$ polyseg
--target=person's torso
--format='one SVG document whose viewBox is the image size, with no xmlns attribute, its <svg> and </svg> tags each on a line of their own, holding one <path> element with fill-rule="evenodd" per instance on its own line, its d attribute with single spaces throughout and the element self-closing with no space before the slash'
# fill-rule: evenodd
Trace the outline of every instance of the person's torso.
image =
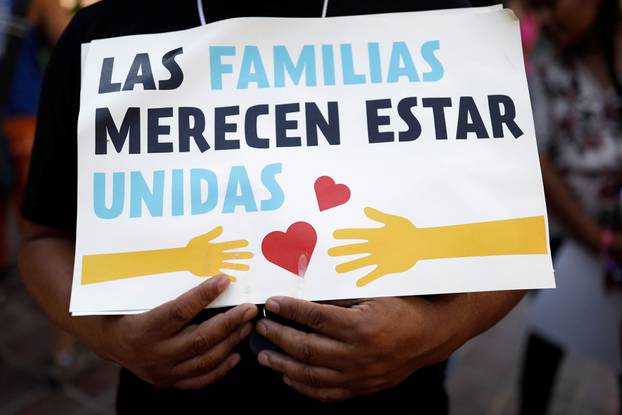
<svg viewBox="0 0 622 415">
<path fill-rule="evenodd" d="M 139 0 L 105 0 L 80 12 L 81 43 L 97 39 L 128 35 L 158 33 L 186 29 L 198 26 L 200 22 L 199 11 L 195 0 L 183 0 L 172 6 L 171 2 Z M 263 17 L 321 17 L 324 5 L 324 0 L 297 2 L 280 0 L 260 2 L 212 2 L 202 1 L 206 23 L 229 18 L 248 16 Z M 422 408 L 435 407 L 439 410 L 429 411 L 425 413 L 445 413 L 446 408 L 443 407 L 444 393 L 443 385 L 444 365 L 440 364 L 420 372 L 416 372 L 403 385 L 395 388 L 391 400 L 399 404 L 399 399 Z M 467 7 L 469 1 L 457 0 L 384 1 L 364 0 L 328 0 L 327 16 L 416 11 L 444 8 Z M 129 396 L 133 399 L 118 403 L 128 409 L 132 401 L 151 400 L 156 390 L 129 373 L 124 371 L 125 380 L 120 387 L 120 397 Z M 249 344 L 246 340 L 239 347 L 246 361 L 229 380 L 249 378 L 258 385 L 262 383 L 262 379 L 254 379 L 264 373 L 250 352 Z M 165 406 L 173 401 L 181 402 L 192 395 L 196 399 L 196 393 L 170 392 L 158 394 L 164 399 L 159 404 Z M 226 309 L 205 310 L 195 323 L 203 321 Z M 272 375 L 280 386 L 274 393 L 283 393 L 287 388 L 283 386 L 279 375 Z M 211 396 L 223 394 L 221 386 L 213 387 Z M 229 400 L 234 391 L 226 395 Z M 233 390 L 236 385 L 230 385 L 224 381 Z M 204 392 L 209 396 L 210 392 L 209 388 Z M 270 395 L 269 400 L 278 398 Z M 426 385 L 424 390 L 421 386 L 412 385 Z M 298 403 L 307 401 L 301 399 Z"/>
</svg>

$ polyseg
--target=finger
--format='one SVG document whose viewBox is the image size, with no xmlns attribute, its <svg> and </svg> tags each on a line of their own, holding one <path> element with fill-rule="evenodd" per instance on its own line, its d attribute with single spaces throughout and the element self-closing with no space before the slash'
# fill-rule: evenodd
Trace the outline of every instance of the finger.
<svg viewBox="0 0 622 415">
<path fill-rule="evenodd" d="M 236 282 L 237 280 L 237 278 L 233 276 L 223 272 L 222 275 L 226 276 L 231 282 Z"/>
<path fill-rule="evenodd" d="M 378 228 L 352 228 L 348 229 L 338 229 L 333 232 L 333 237 L 336 239 L 353 239 L 368 240 Z"/>
<path fill-rule="evenodd" d="M 258 360 L 260 364 L 285 375 L 289 378 L 306 384 L 312 386 L 318 387 L 323 386 L 334 386 L 342 384 L 344 380 L 343 375 L 337 370 L 303 364 L 289 356 L 273 351 L 262 351 L 258 356 Z"/>
<path fill-rule="evenodd" d="M 376 264 L 376 261 L 372 255 L 369 255 L 362 258 L 360 258 L 344 263 L 337 265 L 335 269 L 339 273 L 345 273 L 372 265 Z"/>
<path fill-rule="evenodd" d="M 230 284 L 230 280 L 225 275 L 221 275 L 211 278 L 173 300 L 166 303 L 148 312 L 141 314 L 140 317 L 144 322 L 147 331 L 152 331 L 164 336 L 177 332 L 190 322 L 196 315 L 219 296 Z"/>
<path fill-rule="evenodd" d="M 176 383 L 173 387 L 179 389 L 201 389 L 211 384 L 216 382 L 222 378 L 241 361 L 240 355 L 236 353 L 231 355 L 214 370 L 206 374 L 192 378 L 182 380 Z"/>
<path fill-rule="evenodd" d="M 223 260 L 240 259 L 250 259 L 254 257 L 254 253 L 247 251 L 239 251 L 237 252 L 224 252 L 221 256 Z"/>
<path fill-rule="evenodd" d="M 370 243 L 360 243 L 358 244 L 344 245 L 331 248 L 327 251 L 330 256 L 343 256 L 361 254 L 366 253 L 370 253 Z"/>
<path fill-rule="evenodd" d="M 351 309 L 330 305 L 316 303 L 289 297 L 270 297 L 265 304 L 268 310 L 285 318 L 302 324 L 310 328 L 314 331 L 336 339 L 344 339 L 351 330 L 356 322 L 357 312 Z"/>
<path fill-rule="evenodd" d="M 385 213 L 378 210 L 370 207 L 365 207 L 364 211 L 367 217 L 373 220 L 381 223 L 386 224 L 395 219 L 398 218 L 397 216 Z"/>
<path fill-rule="evenodd" d="M 252 304 L 244 304 L 219 314 L 200 324 L 194 331 L 183 333 L 170 340 L 166 351 L 171 355 L 176 356 L 178 363 L 193 357 L 200 356 L 204 354 L 228 337 L 254 318 L 258 312 L 257 307 Z"/>
<path fill-rule="evenodd" d="M 248 246 L 248 241 L 246 240 L 233 240 L 235 241 L 230 241 L 218 243 L 213 244 L 216 245 L 214 246 L 224 251 L 225 251 L 233 249 L 243 248 Z"/>
<path fill-rule="evenodd" d="M 247 271 L 251 268 L 248 264 L 239 264 L 227 262 L 223 262 L 220 267 L 221 269 L 225 269 L 243 271 Z"/>
<path fill-rule="evenodd" d="M 364 298 L 360 298 L 358 299 L 350 299 L 334 300 L 320 301 L 317 303 L 332 305 L 342 307 L 351 307 L 355 305 L 360 304 L 368 300 L 368 299 Z"/>
<path fill-rule="evenodd" d="M 262 319 L 257 323 L 256 328 L 257 332 L 275 345 L 279 347 L 286 353 L 302 363 L 311 365 L 315 365 L 332 368 L 338 367 L 343 360 L 347 353 L 346 347 L 343 343 L 315 333 L 306 333 L 277 323 L 267 319 Z"/>
<path fill-rule="evenodd" d="M 203 239 L 209 241 L 214 239 L 221 235 L 223 232 L 223 227 L 221 226 L 217 226 L 204 235 L 203 234 Z"/>
<path fill-rule="evenodd" d="M 376 268 L 365 276 L 359 279 L 356 284 L 358 287 L 362 287 L 382 277 L 387 274 L 384 272 L 380 271 L 380 267 L 376 267 Z"/>
<path fill-rule="evenodd" d="M 236 346 L 252 332 L 253 327 L 251 323 L 247 323 L 203 354 L 184 361 L 177 364 L 172 370 L 172 374 L 176 379 L 189 378 L 203 375 L 212 371 L 223 361 L 228 357 Z"/>
<path fill-rule="evenodd" d="M 289 378 L 285 376 L 283 380 L 288 385 L 302 394 L 317 400 L 327 402 L 342 401 L 352 397 L 352 393 L 343 388 L 331 388 L 313 387 Z"/>
</svg>

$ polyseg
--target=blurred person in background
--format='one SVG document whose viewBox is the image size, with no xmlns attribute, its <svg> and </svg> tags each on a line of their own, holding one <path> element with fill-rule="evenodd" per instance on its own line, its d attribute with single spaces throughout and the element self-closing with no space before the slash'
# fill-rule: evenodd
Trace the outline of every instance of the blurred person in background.
<svg viewBox="0 0 622 415">
<path fill-rule="evenodd" d="M 56 43 L 70 19 L 70 13 L 60 6 L 59 0 L 30 0 L 26 15 L 24 37 L 22 41 L 8 92 L 5 111 L 4 130 L 9 143 L 11 157 L 14 170 L 14 203 L 19 205 L 25 184 L 30 156 L 33 144 L 39 98 L 43 72 L 42 54 L 48 46 L 52 46 Z M 0 267 L 6 267 L 9 261 L 6 249 L 3 249 L 0 252 Z M 4 248 L 6 244 L 6 232 L 2 232 L 3 236 L 1 243 Z M 6 226 L 5 221 L 1 221 L 2 229 Z M 10 3 L 17 0 L 2 0 Z M 1 206 L 2 210 L 6 212 L 6 206 Z"/>
<path fill-rule="evenodd" d="M 529 80 L 546 197 L 552 218 L 550 229 L 555 266 L 558 289 L 539 292 L 531 311 L 531 329 L 524 358 L 521 385 L 521 414 L 537 415 L 546 413 L 559 367 L 567 350 L 576 350 L 601 359 L 619 373 L 620 345 L 620 325 L 622 298 L 618 289 L 622 259 L 622 214 L 620 210 L 622 179 L 622 38 L 619 0 L 528 0 L 526 5 L 538 13 L 543 29 L 543 36 L 533 56 Z M 562 238 L 566 239 L 557 251 Z"/>
<path fill-rule="evenodd" d="M 1 105 L 3 114 L 1 126 L 6 140 L 0 148 L 4 155 L 5 159 L 9 159 L 12 172 L 4 173 L 11 176 L 11 188 L 5 193 L 6 197 L 0 199 L 0 270 L 9 270 L 11 261 L 8 250 L 8 225 L 10 208 L 19 208 L 27 176 L 29 162 L 35 134 L 37 112 L 46 50 L 57 42 L 70 19 L 70 12 L 60 6 L 59 0 L 2 0 L 7 23 L 11 15 L 11 24 L 7 28 L 19 29 L 19 43 L 16 50 L 12 52 L 11 73 L 6 73 L 4 95 Z M 55 336 L 55 343 L 53 347 L 53 360 L 51 376 L 57 377 L 62 370 L 71 366 L 74 361 L 74 339 L 64 332 L 58 331 Z M 21 18 L 15 19 L 18 14 Z"/>
<path fill-rule="evenodd" d="M 11 193 L 12 181 L 11 166 L 7 139 L 4 132 L 4 119 L 6 115 L 6 108 L 16 67 L 21 54 L 21 47 L 29 25 L 27 18 L 29 4 L 29 0 L 0 0 L 0 206 L 4 206 L 7 202 Z M 4 281 L 8 273 L 8 264 L 3 258 L 6 244 L 0 234 L 0 282 Z M 0 285 L 0 304 L 4 303 L 8 296 Z"/>
<path fill-rule="evenodd" d="M 510 0 L 505 2 L 504 6 L 512 10 L 520 20 L 520 28 L 526 72 L 530 76 L 531 67 L 530 58 L 538 42 L 540 34 L 540 21 L 535 11 L 530 8 L 526 5 L 524 0 Z"/>
</svg>

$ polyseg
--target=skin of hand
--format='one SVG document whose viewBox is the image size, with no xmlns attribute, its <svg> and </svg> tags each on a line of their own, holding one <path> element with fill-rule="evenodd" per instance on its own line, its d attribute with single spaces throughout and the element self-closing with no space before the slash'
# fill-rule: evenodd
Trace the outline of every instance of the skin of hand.
<svg viewBox="0 0 622 415">
<path fill-rule="evenodd" d="M 225 290 L 231 281 L 225 276 L 221 276 L 209 280 L 171 301 L 143 314 L 131 315 L 108 319 L 101 327 L 106 343 L 90 344 L 92 348 L 101 355 L 120 364 L 142 379 L 159 387 L 183 389 L 199 389 L 217 381 L 226 375 L 240 360 L 240 355 L 231 351 L 237 344 L 251 333 L 252 327 L 250 321 L 257 313 L 256 306 L 249 304 L 239 306 L 197 325 L 189 324 L 194 317 Z"/>
<path fill-rule="evenodd" d="M 62 328 L 75 336 L 101 357 L 116 362 L 141 378 L 157 386 L 185 389 L 198 389 L 214 382 L 226 375 L 239 361 L 240 356 L 231 350 L 253 330 L 250 321 L 257 315 L 257 307 L 252 304 L 242 304 L 199 324 L 190 324 L 191 320 L 226 289 L 230 282 L 226 276 L 211 278 L 177 298 L 145 313 L 132 315 L 75 317 L 68 312 L 75 244 L 74 235 L 26 222 L 24 226 L 24 237 L 19 255 L 19 266 L 22 279 L 33 297 L 52 321 Z"/>
<path fill-rule="evenodd" d="M 506 292 L 457 294 L 437 296 L 427 299 L 416 297 L 388 297 L 352 301 L 346 306 L 315 303 L 288 297 L 272 297 L 265 303 L 268 310 L 290 320 L 310 327 L 308 333 L 263 318 L 256 324 L 256 331 L 280 348 L 283 352 L 264 350 L 258 356 L 259 363 L 283 374 L 284 382 L 302 394 L 321 401 L 340 401 L 373 393 L 396 386 L 419 368 L 445 360 L 466 341 L 488 328 L 505 315 L 525 294 L 521 291 Z"/>
</svg>

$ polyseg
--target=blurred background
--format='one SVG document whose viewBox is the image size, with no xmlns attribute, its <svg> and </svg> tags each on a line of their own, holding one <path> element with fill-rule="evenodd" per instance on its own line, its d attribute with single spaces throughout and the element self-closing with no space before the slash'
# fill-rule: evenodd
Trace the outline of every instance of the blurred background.
<svg viewBox="0 0 622 415">
<path fill-rule="evenodd" d="M 619 0 L 517 0 L 505 2 L 520 17 L 522 37 L 550 218 L 551 247 L 554 254 L 558 289 L 529 294 L 510 314 L 495 327 L 468 343 L 451 358 L 447 381 L 452 414 L 620 414 L 620 367 L 622 300 L 622 270 L 617 264 L 622 262 L 622 212 L 620 208 L 622 177 L 622 36 Z M 35 128 L 39 88 L 48 55 L 74 12 L 95 1 L 60 0 L 0 0 L 0 209 L 0 414 L 113 414 L 119 368 L 94 356 L 69 336 L 52 327 L 25 291 L 15 266 L 20 226 L 18 208 L 26 177 Z M 476 7 L 500 3 L 493 1 L 471 1 Z"/>
</svg>

